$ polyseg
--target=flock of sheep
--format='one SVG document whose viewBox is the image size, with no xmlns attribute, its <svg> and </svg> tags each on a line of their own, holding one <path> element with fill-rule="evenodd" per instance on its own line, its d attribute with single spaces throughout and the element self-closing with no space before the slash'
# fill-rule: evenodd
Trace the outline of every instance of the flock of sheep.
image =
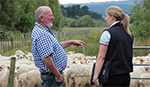
<svg viewBox="0 0 150 87">
<path fill-rule="evenodd" d="M 34 64 L 33 57 L 31 53 L 26 54 L 19 50 L 17 51 L 16 51 L 15 55 L 10 56 L 8 57 L 0 55 L 0 87 L 7 87 L 8 85 L 9 70 L 10 68 L 11 57 L 16 57 L 16 65 L 14 76 L 15 74 L 14 82 L 14 86 L 12 87 L 40 87 L 42 81 L 40 77 L 40 73 L 38 69 Z M 92 70 L 93 63 L 97 62 L 96 61 L 96 56 L 86 56 L 81 53 L 76 53 L 72 51 L 68 52 L 67 51 L 68 60 L 66 69 L 64 71 L 64 87 L 95 87 L 92 85 L 90 85 L 91 74 Z M 130 73 L 131 75 L 131 77 L 138 78 L 150 78 L 150 70 L 150 66 L 134 66 L 134 72 Z M 149 80 L 145 79 L 131 79 L 130 87 L 149 87 L 150 85 L 150 79 Z M 149 55 L 141 57 L 134 57 L 133 59 L 133 63 L 136 64 L 150 64 L 150 53 Z"/>
</svg>

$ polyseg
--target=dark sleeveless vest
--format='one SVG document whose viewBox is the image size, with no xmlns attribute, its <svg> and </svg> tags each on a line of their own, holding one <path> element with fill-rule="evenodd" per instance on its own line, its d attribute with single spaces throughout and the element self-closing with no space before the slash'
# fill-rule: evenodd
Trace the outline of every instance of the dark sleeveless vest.
<svg viewBox="0 0 150 87">
<path fill-rule="evenodd" d="M 111 36 L 110 43 L 109 41 L 108 49 L 107 51 L 105 60 L 111 60 L 111 64 L 110 75 L 116 75 L 125 74 L 129 73 L 133 71 L 133 66 L 132 62 L 133 54 L 133 36 L 131 36 L 128 34 L 127 33 L 123 27 L 120 23 L 118 23 L 114 25 L 110 28 L 105 30 L 109 32 L 110 32 Z"/>
</svg>

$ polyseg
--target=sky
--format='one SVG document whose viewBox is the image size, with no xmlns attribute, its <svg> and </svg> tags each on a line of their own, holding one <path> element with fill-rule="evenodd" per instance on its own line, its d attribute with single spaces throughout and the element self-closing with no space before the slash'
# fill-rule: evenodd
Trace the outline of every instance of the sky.
<svg viewBox="0 0 150 87">
<path fill-rule="evenodd" d="M 74 4 L 86 3 L 95 2 L 100 2 L 113 1 L 126 1 L 124 0 L 59 0 L 59 3 L 62 4 L 71 4 L 69 3 Z"/>
</svg>

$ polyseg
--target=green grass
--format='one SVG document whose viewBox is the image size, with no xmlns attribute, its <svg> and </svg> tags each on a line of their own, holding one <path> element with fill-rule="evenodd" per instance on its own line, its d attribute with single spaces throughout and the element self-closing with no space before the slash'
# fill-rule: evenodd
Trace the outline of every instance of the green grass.
<svg viewBox="0 0 150 87">
<path fill-rule="evenodd" d="M 85 48 L 85 55 L 88 56 L 97 56 L 99 49 L 99 44 L 100 46 L 99 41 L 101 34 L 105 28 L 67 28 L 63 30 L 66 31 L 70 31 L 85 30 L 90 30 L 90 33 L 87 34 L 87 38 L 86 39 L 84 34 L 80 35 L 74 35 L 71 37 L 66 40 L 73 39 L 82 40 L 86 43 Z M 71 46 L 67 48 L 67 51 L 75 51 L 77 53 L 83 53 L 83 48 L 79 48 L 74 46 Z"/>
<path fill-rule="evenodd" d="M 136 56 L 145 56 L 149 54 L 150 53 L 150 49 L 137 49 L 139 50 L 134 50 L 133 52 L 135 57 Z M 135 44 L 133 45 L 138 46 L 150 46 L 150 39 L 146 39 L 144 40 L 135 40 Z"/>
<path fill-rule="evenodd" d="M 17 50 L 19 50 L 23 51 L 23 47 L 22 44 L 18 44 L 18 46 L 17 46 L 12 50 L 10 50 L 4 53 L 4 56 L 9 56 L 14 55 Z M 31 52 L 31 43 L 29 41 L 27 44 L 26 42 L 25 49 L 25 54 L 29 54 L 27 53 Z"/>
</svg>

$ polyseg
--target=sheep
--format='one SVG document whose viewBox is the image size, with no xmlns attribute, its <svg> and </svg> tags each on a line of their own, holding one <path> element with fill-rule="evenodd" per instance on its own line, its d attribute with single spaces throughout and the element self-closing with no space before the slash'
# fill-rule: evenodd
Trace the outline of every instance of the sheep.
<svg viewBox="0 0 150 87">
<path fill-rule="evenodd" d="M 33 61 L 31 61 L 27 59 L 18 59 L 16 62 L 16 64 L 29 64 L 27 65 L 33 64 Z"/>
<path fill-rule="evenodd" d="M 40 71 L 38 70 L 31 70 L 31 71 L 27 73 L 27 81 L 28 87 L 36 87 L 34 86 L 39 87 L 41 86 L 42 80 L 40 76 Z"/>
<path fill-rule="evenodd" d="M 15 56 L 17 60 L 20 59 L 27 59 L 27 56 L 24 54 L 26 53 L 24 53 L 20 50 L 19 50 L 15 52 Z"/>
<path fill-rule="evenodd" d="M 148 80 L 143 79 L 139 80 L 140 86 L 141 87 L 149 87 L 150 86 L 150 82 L 149 79 Z M 150 78 L 150 73 L 147 72 L 147 73 L 142 74 L 140 77 L 140 78 Z"/>
<path fill-rule="evenodd" d="M 138 77 L 145 73 L 149 71 L 150 67 L 144 66 L 139 66 L 137 69 L 137 66 L 135 70 L 134 68 L 134 71 L 130 73 L 131 77 Z M 131 79 L 130 86 L 131 87 L 139 87 L 139 80 L 137 79 Z"/>
<path fill-rule="evenodd" d="M 32 70 L 26 73 L 21 74 L 19 77 L 18 83 L 18 87 L 40 87 L 42 82 L 41 77 L 40 79 L 40 74 L 39 70 Z"/>
<path fill-rule="evenodd" d="M 71 58 L 73 59 L 76 58 L 80 59 L 85 58 L 85 54 L 84 56 L 82 53 L 76 53 L 67 55 L 69 60 L 70 57 Z"/>
<path fill-rule="evenodd" d="M 33 56 L 31 52 L 29 52 L 27 56 L 28 60 L 33 61 Z"/>
<path fill-rule="evenodd" d="M 2 71 L 0 73 L 0 79 L 1 77 L 1 76 L 6 72 Z"/>
<path fill-rule="evenodd" d="M 66 55 L 73 54 L 75 53 L 75 51 L 70 51 L 66 53 L 68 54 Z"/>
<path fill-rule="evenodd" d="M 67 64 L 67 68 L 68 68 L 73 65 L 76 64 L 81 64 L 85 63 L 85 60 L 80 60 L 77 58 L 75 58 L 71 59 L 73 58 L 68 58 Z"/>
<path fill-rule="evenodd" d="M 150 53 L 146 56 L 149 56 L 150 58 Z"/>
<path fill-rule="evenodd" d="M 19 75 L 18 82 L 18 86 L 16 87 L 27 87 L 27 81 L 26 76 L 27 78 L 27 73 L 21 73 L 23 74 Z"/>
<path fill-rule="evenodd" d="M 6 69 L 5 67 L 5 70 L 0 78 L 0 87 L 8 87 L 8 79 L 10 70 L 9 69 L 9 65 Z M 18 83 L 16 76 L 15 74 L 14 78 L 13 87 L 17 87 Z"/>
<path fill-rule="evenodd" d="M 20 75 L 23 73 L 30 72 L 28 71 L 34 70 L 38 70 L 38 68 L 33 64 L 28 65 L 26 64 L 19 64 L 15 65 L 17 66 L 17 79 L 19 76 Z"/>
<path fill-rule="evenodd" d="M 11 57 L 3 56 L 1 57 L 1 61 L 10 61 L 11 59 Z"/>
<path fill-rule="evenodd" d="M 137 56 L 139 57 L 134 57 L 133 60 L 133 64 L 149 64 L 150 62 L 150 57 L 148 56 Z"/>
<path fill-rule="evenodd" d="M 140 57 L 133 57 L 133 64 L 143 64 L 145 60 L 146 59 L 144 59 Z"/>
<path fill-rule="evenodd" d="M 87 59 L 85 64 L 91 65 L 92 66 L 95 62 L 96 64 L 96 60 L 94 60 L 88 59 L 88 61 Z"/>
<path fill-rule="evenodd" d="M 68 69 L 65 73 L 67 74 L 65 75 L 64 73 L 65 77 L 66 75 L 65 80 L 66 78 L 65 83 L 66 87 L 91 87 L 90 82 L 91 76 L 90 78 L 92 70 L 92 66 L 91 66 L 84 64 L 75 64 L 69 68 Z M 76 78 L 70 76 L 70 75 L 74 75 L 78 77 L 74 77 Z"/>
</svg>

